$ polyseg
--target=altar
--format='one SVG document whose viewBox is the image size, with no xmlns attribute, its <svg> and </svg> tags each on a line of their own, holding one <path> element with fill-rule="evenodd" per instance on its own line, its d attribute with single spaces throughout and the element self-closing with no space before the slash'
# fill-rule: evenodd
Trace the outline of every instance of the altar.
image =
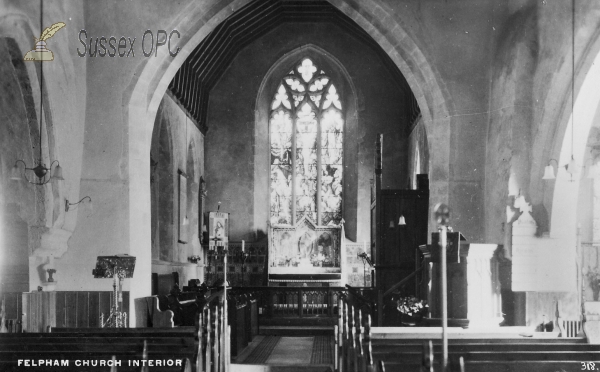
<svg viewBox="0 0 600 372">
<path fill-rule="evenodd" d="M 269 231 L 268 280 L 270 285 L 276 285 L 276 283 L 313 283 L 318 282 L 325 283 L 340 282 L 342 278 L 343 251 L 342 247 L 343 225 L 336 225 L 318 226 L 310 219 L 305 216 L 294 226 L 290 225 L 276 225 L 270 226 Z"/>
</svg>

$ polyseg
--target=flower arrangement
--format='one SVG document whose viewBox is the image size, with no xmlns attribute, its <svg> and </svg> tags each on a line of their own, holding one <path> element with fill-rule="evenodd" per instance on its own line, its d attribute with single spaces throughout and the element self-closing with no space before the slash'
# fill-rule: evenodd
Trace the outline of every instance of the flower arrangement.
<svg viewBox="0 0 600 372">
<path fill-rule="evenodd" d="M 397 301 L 397 308 L 400 313 L 410 316 L 420 316 L 425 314 L 428 310 L 428 305 L 425 300 L 420 300 L 412 295 L 408 297 L 400 297 Z"/>
<path fill-rule="evenodd" d="M 188 257 L 189 262 L 197 264 L 197 263 L 201 261 L 201 256 L 199 255 L 195 255 Z"/>
<path fill-rule="evenodd" d="M 589 267 L 583 269 L 583 273 L 587 278 L 589 287 L 592 291 L 592 295 L 593 301 L 598 301 L 600 297 L 600 268 L 593 268 Z"/>
</svg>

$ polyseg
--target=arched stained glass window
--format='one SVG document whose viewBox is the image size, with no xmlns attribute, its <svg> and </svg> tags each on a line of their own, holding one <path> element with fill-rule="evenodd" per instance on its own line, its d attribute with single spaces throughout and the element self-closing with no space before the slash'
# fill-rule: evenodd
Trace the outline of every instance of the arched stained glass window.
<svg viewBox="0 0 600 372">
<path fill-rule="evenodd" d="M 269 125 L 270 131 L 271 169 L 270 219 L 272 224 L 294 224 L 305 215 L 318 225 L 339 224 L 342 216 L 343 138 L 344 118 L 341 102 L 336 87 L 327 74 L 316 66 L 311 59 L 306 58 L 282 79 L 272 100 Z"/>
</svg>

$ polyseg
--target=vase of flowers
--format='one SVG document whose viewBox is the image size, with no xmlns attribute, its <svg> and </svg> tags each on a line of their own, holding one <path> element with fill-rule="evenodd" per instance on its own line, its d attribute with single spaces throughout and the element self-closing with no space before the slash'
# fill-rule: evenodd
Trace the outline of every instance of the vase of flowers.
<svg viewBox="0 0 600 372">
<path fill-rule="evenodd" d="M 400 297 L 397 301 L 397 308 L 401 315 L 401 323 L 405 326 L 414 326 L 421 322 L 424 316 L 428 310 L 428 306 L 426 302 L 417 298 L 413 296 L 409 296 L 407 297 Z"/>
</svg>

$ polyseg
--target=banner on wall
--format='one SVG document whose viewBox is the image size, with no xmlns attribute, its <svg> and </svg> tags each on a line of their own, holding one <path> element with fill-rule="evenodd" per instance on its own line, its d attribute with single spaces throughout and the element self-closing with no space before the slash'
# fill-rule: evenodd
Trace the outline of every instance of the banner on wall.
<svg viewBox="0 0 600 372">
<path fill-rule="evenodd" d="M 212 251 L 216 247 L 226 247 L 228 243 L 229 231 L 229 213 L 215 212 L 209 212 L 209 224 L 208 228 L 209 242 L 209 247 Z"/>
</svg>

